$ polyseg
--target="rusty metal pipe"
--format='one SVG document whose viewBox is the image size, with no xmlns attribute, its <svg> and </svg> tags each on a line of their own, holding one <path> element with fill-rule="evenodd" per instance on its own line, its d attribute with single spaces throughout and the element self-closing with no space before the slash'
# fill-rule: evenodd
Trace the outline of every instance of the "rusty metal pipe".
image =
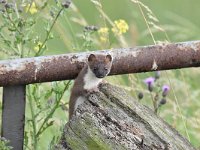
<svg viewBox="0 0 200 150">
<path fill-rule="evenodd" d="M 181 68 L 194 67 L 200 67 L 200 41 L 190 41 L 192 42 L 187 42 L 171 44 L 164 44 L 149 46 L 145 46 L 130 48 L 121 48 L 110 50 L 94 51 L 90 53 L 104 53 L 102 54 L 109 53 L 114 57 L 112 69 L 109 75 L 115 75 L 132 73 L 143 72 L 158 70 L 177 69 Z M 62 55 L 48 56 L 10 60 L 0 61 L 0 86 L 16 85 L 45 82 L 51 81 L 66 80 L 74 79 L 83 66 L 84 63 L 90 52 L 84 52 L 80 53 L 74 53 Z"/>
</svg>

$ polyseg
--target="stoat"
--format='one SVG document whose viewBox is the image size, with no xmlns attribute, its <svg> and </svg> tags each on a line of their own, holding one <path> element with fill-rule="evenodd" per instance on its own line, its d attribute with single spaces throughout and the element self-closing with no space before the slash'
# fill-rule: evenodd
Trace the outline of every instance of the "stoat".
<svg viewBox="0 0 200 150">
<path fill-rule="evenodd" d="M 88 92 L 97 91 L 98 91 L 98 85 L 102 82 L 102 78 L 103 78 L 108 75 L 111 69 L 112 63 L 112 57 L 109 53 L 108 55 L 98 54 L 99 55 L 90 54 L 88 58 L 87 62 L 84 67 L 80 72 L 75 80 L 74 85 L 72 89 L 69 104 L 69 118 L 70 120 L 72 116 L 76 109 L 77 109 L 78 105 L 82 104 L 86 100 L 85 96 L 86 96 Z"/>
</svg>

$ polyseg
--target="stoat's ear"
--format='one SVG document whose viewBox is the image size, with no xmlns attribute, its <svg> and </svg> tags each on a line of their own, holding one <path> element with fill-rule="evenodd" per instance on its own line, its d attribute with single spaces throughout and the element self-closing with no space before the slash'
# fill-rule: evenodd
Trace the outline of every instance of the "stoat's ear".
<svg viewBox="0 0 200 150">
<path fill-rule="evenodd" d="M 112 57 L 109 53 L 107 56 L 106 54 L 106 60 L 110 61 L 111 63 L 112 59 Z"/>
<path fill-rule="evenodd" d="M 88 62 L 94 61 L 96 58 L 97 57 L 93 54 L 90 54 L 88 58 Z"/>
</svg>

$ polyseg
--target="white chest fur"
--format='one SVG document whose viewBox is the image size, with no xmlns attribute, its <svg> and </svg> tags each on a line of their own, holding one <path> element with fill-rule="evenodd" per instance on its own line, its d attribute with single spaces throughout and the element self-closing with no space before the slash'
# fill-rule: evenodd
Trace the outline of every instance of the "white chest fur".
<svg viewBox="0 0 200 150">
<path fill-rule="evenodd" d="M 89 90 L 97 88 L 99 84 L 102 80 L 102 79 L 97 78 L 94 73 L 93 73 L 89 67 L 88 66 L 88 70 L 86 74 L 85 73 L 84 82 L 84 88 L 85 90 Z"/>
</svg>

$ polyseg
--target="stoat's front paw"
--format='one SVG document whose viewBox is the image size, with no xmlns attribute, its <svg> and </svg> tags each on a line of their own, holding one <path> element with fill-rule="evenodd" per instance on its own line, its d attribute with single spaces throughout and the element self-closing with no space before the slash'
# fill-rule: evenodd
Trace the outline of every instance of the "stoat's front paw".
<svg viewBox="0 0 200 150">
<path fill-rule="evenodd" d="M 99 92 L 99 91 L 98 87 L 93 88 L 86 91 L 90 93 L 98 92 Z"/>
<path fill-rule="evenodd" d="M 109 83 L 105 80 L 102 80 L 100 84 L 104 84 Z"/>
<path fill-rule="evenodd" d="M 97 86 L 99 87 L 103 85 L 107 84 L 109 83 L 105 80 L 101 80 L 103 81 Z"/>
</svg>

